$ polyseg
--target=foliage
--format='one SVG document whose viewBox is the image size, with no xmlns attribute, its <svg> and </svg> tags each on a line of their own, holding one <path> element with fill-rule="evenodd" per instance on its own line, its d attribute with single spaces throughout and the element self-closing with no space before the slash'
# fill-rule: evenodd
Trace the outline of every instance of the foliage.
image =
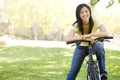
<svg viewBox="0 0 120 80">
<path fill-rule="evenodd" d="M 74 4 L 74 0 L 37 0 L 4 0 L 5 2 L 5 6 L 0 11 L 0 36 L 7 35 L 14 39 L 23 39 L 40 40 L 64 40 L 67 30 L 68 31 L 72 24 L 75 20 L 75 11 L 76 5 L 72 5 Z M 92 7 L 93 7 L 101 0 L 90 0 L 90 3 Z M 113 26 L 112 29 L 115 31 L 116 31 L 116 28 L 118 28 L 113 25 L 107 25 L 109 26 Z M 112 6 L 114 4 L 113 1 L 115 0 L 110 0 L 112 1 L 108 4 Z M 105 18 L 103 14 L 102 17 L 104 17 L 103 21 L 105 21 L 106 17 Z M 119 20 L 120 20 L 119 16 L 117 16 L 116 19 Z M 110 14 L 109 18 L 110 18 L 114 15 L 111 16 Z M 104 23 L 107 24 L 109 24 L 109 22 Z M 120 31 L 117 29 L 118 33 Z M 120 0 L 118 0 L 119 2 L 120 4 Z M 115 25 L 117 26 L 119 25 L 117 24 Z M 69 5 L 68 3 L 69 1 Z M 109 7 L 108 5 L 107 7 Z"/>
<path fill-rule="evenodd" d="M 90 0 L 90 4 L 92 8 L 93 7 L 101 0 Z M 106 5 L 106 8 L 108 8 L 112 6 L 114 4 L 115 0 L 109 0 L 108 3 L 108 5 Z M 118 3 L 120 3 L 120 0 L 118 0 Z"/>
<path fill-rule="evenodd" d="M 108 8 L 114 4 L 114 0 L 110 0 L 107 6 L 105 7 Z"/>
<path fill-rule="evenodd" d="M 100 1 L 98 0 L 90 0 L 90 4 L 92 8 L 94 6 Z"/>
<path fill-rule="evenodd" d="M 65 80 L 67 74 L 70 67 L 72 55 L 73 55 L 73 49 L 59 48 L 47 48 L 37 47 L 33 47 L 17 46 L 9 47 L 5 46 L 7 47 L 0 47 L 0 80 Z M 109 79 L 112 80 L 119 80 L 120 78 L 119 74 L 120 72 L 120 61 L 119 63 L 120 57 L 120 51 L 110 50 L 106 49 L 106 52 L 107 70 L 109 74 Z M 86 58 L 81 69 L 81 71 L 78 76 L 77 79 L 77 80 L 81 79 L 82 80 L 86 80 L 86 62 L 87 58 Z"/>
<path fill-rule="evenodd" d="M 0 23 L 3 24 L 9 24 L 6 29 L 8 29 L 9 30 L 5 33 L 1 33 L 1 35 L 7 34 L 8 35 L 12 35 L 20 37 L 24 39 L 46 39 L 46 36 L 49 39 L 47 36 L 50 36 L 51 33 L 57 34 L 54 32 L 59 32 L 59 28 L 61 30 L 63 30 L 65 26 L 68 26 L 65 24 L 69 24 L 71 16 L 67 15 L 72 13 L 70 12 L 72 11 L 65 9 L 68 7 L 72 9 L 72 8 L 71 4 L 67 5 L 67 4 L 68 3 L 63 0 L 56 1 L 54 0 L 33 0 L 35 1 L 29 0 L 17 0 L 19 1 L 14 0 L 10 1 L 11 0 L 5 0 L 5 6 L 2 10 L 1 19 L 2 21 Z M 0 32 L 4 31 L 3 30 L 3 27 L 5 27 L 5 25 L 2 25 L 1 28 L 2 28 Z M 62 35 L 64 34 L 64 30 L 62 34 L 61 32 L 60 35 Z M 57 37 L 57 36 L 58 35 L 54 36 Z M 53 37 L 52 39 L 54 39 Z M 69 20 L 66 20 L 67 19 Z"/>
</svg>

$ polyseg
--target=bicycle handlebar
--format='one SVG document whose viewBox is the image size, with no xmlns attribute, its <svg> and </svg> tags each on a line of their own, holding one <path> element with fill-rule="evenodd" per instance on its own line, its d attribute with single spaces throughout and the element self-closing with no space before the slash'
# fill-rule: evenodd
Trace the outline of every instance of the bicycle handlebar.
<svg viewBox="0 0 120 80">
<path fill-rule="evenodd" d="M 111 36 L 107 37 L 99 37 L 94 39 L 95 41 L 99 41 L 103 42 L 105 38 L 106 39 L 113 39 L 113 37 Z M 76 40 L 74 41 L 66 42 L 66 44 L 70 44 L 80 42 L 91 42 L 87 40 Z"/>
</svg>

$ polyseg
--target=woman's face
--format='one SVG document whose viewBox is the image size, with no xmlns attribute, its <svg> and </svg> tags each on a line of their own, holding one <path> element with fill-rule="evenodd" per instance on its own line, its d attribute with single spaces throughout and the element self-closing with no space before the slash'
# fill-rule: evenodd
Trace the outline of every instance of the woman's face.
<svg viewBox="0 0 120 80">
<path fill-rule="evenodd" d="M 88 8 L 84 7 L 83 7 L 80 12 L 80 17 L 82 20 L 84 24 L 84 22 L 87 23 L 89 22 L 90 15 L 90 12 Z"/>
</svg>

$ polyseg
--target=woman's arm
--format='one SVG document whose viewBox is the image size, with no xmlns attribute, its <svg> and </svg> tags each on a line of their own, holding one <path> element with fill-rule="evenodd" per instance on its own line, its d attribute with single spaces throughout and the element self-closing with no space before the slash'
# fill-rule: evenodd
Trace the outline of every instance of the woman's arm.
<svg viewBox="0 0 120 80">
<path fill-rule="evenodd" d="M 75 36 L 75 30 L 72 28 L 71 28 L 66 37 L 65 40 L 67 42 L 78 40 L 82 40 L 82 36 Z"/>
<path fill-rule="evenodd" d="M 91 33 L 91 37 L 105 37 L 109 36 L 108 33 L 108 32 L 105 26 L 104 25 L 100 25 L 99 30 L 101 32 L 97 33 Z"/>
<path fill-rule="evenodd" d="M 92 40 L 92 37 L 105 37 L 109 36 L 106 28 L 104 25 L 100 25 L 99 30 L 100 32 L 99 33 L 95 33 L 87 34 L 79 36 L 75 36 L 75 30 L 72 28 L 68 33 L 65 40 L 67 42 L 78 40 L 88 40 L 93 41 L 95 39 L 93 38 Z"/>
</svg>

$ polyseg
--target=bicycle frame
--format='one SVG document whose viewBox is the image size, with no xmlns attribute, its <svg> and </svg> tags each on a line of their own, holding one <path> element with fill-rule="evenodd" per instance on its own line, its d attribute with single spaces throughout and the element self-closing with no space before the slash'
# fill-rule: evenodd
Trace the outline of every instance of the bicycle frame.
<svg viewBox="0 0 120 80">
<path fill-rule="evenodd" d="M 89 58 L 86 64 L 87 64 L 87 80 L 101 80 L 100 77 L 100 72 L 98 64 L 98 61 L 93 59 L 93 56 L 92 45 L 94 45 L 89 42 L 89 55 L 88 53 L 89 57 Z"/>
<path fill-rule="evenodd" d="M 100 76 L 100 72 L 98 64 L 98 61 L 93 59 L 93 55 L 92 46 L 93 45 L 90 41 L 80 40 L 75 40 L 77 41 L 71 41 L 66 43 L 68 44 L 77 43 L 81 43 L 81 41 L 88 42 L 89 42 L 89 47 L 88 45 L 89 49 L 89 58 L 87 62 L 87 80 L 101 80 Z M 113 37 L 100 37 L 95 39 L 96 42 L 99 41 L 103 42 L 105 38 L 106 39 L 113 39 Z"/>
</svg>

